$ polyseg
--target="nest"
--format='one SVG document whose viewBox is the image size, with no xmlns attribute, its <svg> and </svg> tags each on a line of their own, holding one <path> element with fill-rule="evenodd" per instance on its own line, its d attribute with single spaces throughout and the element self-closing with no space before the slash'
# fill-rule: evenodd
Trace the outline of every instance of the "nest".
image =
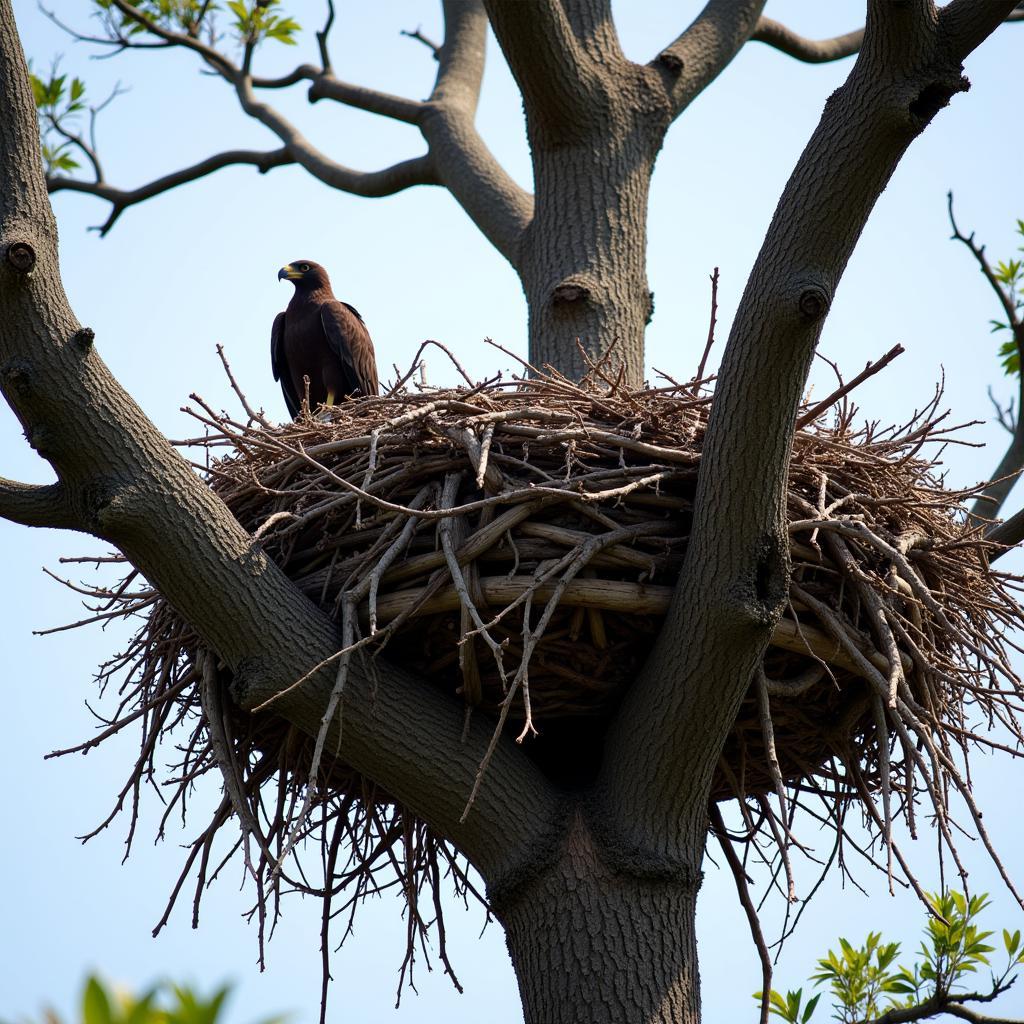
<svg viewBox="0 0 1024 1024">
<path fill-rule="evenodd" d="M 596 371 L 579 386 L 557 376 L 359 400 L 278 428 L 248 408 L 245 423 L 200 404 L 202 467 L 212 487 L 273 560 L 340 626 L 339 678 L 352 656 L 394 660 L 518 741 L 552 778 L 582 782 L 595 770 L 602 734 L 659 629 L 685 554 L 710 397 L 696 381 L 640 391 L 619 387 Z M 711 816 L 720 841 L 749 853 L 770 845 L 788 873 L 794 807 L 805 807 L 844 841 L 848 808 L 857 806 L 884 849 L 881 866 L 905 865 L 892 828 L 897 816 L 916 834 L 915 805 L 924 798 L 945 845 L 956 856 L 948 794 L 958 792 L 994 858 L 962 769 L 970 742 L 1004 745 L 977 731 L 979 722 L 1002 724 L 1017 744 L 1020 686 L 1008 663 L 1006 629 L 1020 622 L 1013 578 L 989 568 L 990 547 L 963 512 L 968 492 L 946 489 L 928 452 L 951 440 L 935 400 L 902 427 L 856 426 L 843 386 L 828 400 L 802 412 L 794 444 L 787 492 L 793 574 L 788 605 L 740 710 L 714 776 L 713 801 L 739 801 L 732 832 L 716 810 Z M 111 732 L 138 716 L 146 723 L 142 755 L 122 799 L 152 773 L 156 738 L 183 725 L 191 730 L 177 767 L 181 802 L 196 776 L 219 768 L 228 780 L 223 803 L 193 848 L 183 876 L 198 864 L 197 897 L 208 879 L 213 837 L 233 813 L 241 819 L 250 869 L 261 881 L 257 910 L 264 921 L 266 887 L 279 891 L 280 880 L 328 899 L 351 883 L 355 893 L 340 909 L 390 884 L 401 886 L 410 906 L 410 945 L 430 927 L 443 872 L 463 894 L 472 890 L 463 864 L 428 827 L 349 768 L 319 763 L 312 740 L 270 715 L 196 714 L 219 691 L 204 686 L 199 638 L 155 593 L 103 589 L 119 614 L 146 614 L 145 624 L 127 653 L 103 668 L 103 678 L 127 671 L 129 684 Z M 281 867 L 294 844 L 313 835 L 334 857 L 321 884 Z M 429 913 L 417 910 L 422 888 L 433 892 Z"/>
</svg>

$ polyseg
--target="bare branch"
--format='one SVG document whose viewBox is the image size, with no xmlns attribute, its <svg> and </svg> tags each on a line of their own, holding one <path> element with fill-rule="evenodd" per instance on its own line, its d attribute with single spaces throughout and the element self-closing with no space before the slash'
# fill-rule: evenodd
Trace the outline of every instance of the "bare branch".
<svg viewBox="0 0 1024 1024">
<path fill-rule="evenodd" d="M 418 124 L 427 106 L 421 102 L 340 81 L 328 71 L 314 77 L 308 96 L 311 103 L 323 99 L 331 99 L 349 106 L 410 124 Z"/>
<path fill-rule="evenodd" d="M 401 30 L 401 35 L 417 40 L 427 47 L 432 53 L 435 60 L 439 61 L 441 58 L 441 46 L 422 34 L 421 27 L 418 26 L 416 30 L 411 32 L 406 30 Z"/>
<path fill-rule="evenodd" d="M 335 19 L 335 8 L 333 0 L 326 0 L 327 8 L 327 17 L 323 28 L 316 33 L 316 37 L 323 71 L 328 74 L 332 68 L 328 46 L 328 38 Z"/>
<path fill-rule="evenodd" d="M 796 424 L 796 429 L 800 429 L 813 421 L 831 406 L 851 392 L 862 383 L 882 370 L 893 360 L 905 351 L 901 344 L 897 344 L 874 363 L 868 362 L 864 370 L 859 374 L 838 388 L 824 399 L 813 406 L 800 417 Z"/>
<path fill-rule="evenodd" d="M 769 18 L 762 16 L 750 38 L 755 41 L 764 43 L 798 60 L 809 63 L 822 63 L 834 61 L 857 53 L 863 39 L 864 29 L 860 28 L 835 37 L 818 40 L 808 39 L 799 35 L 781 23 Z"/>
<path fill-rule="evenodd" d="M 953 207 L 953 194 L 950 190 L 947 194 L 947 202 L 948 214 L 953 231 L 952 239 L 960 241 L 968 248 L 978 263 L 981 271 L 1000 302 L 1011 328 L 1015 328 L 1021 321 L 1019 313 L 1008 292 L 998 280 L 993 272 L 985 254 L 985 245 L 979 246 L 974 243 L 974 232 L 965 237 L 959 229 L 954 216 Z"/>
<path fill-rule="evenodd" d="M 261 173 L 296 162 L 286 147 L 266 152 L 243 150 L 231 150 L 205 159 L 191 166 L 164 176 L 136 189 L 126 190 L 108 185 L 101 180 L 93 182 L 62 176 L 51 176 L 46 180 L 49 193 L 67 190 L 93 195 L 110 202 L 112 209 L 105 223 L 95 228 L 102 236 L 106 235 L 123 212 L 129 207 L 179 186 L 207 176 L 225 167 L 240 165 L 254 165 Z"/>
<path fill-rule="evenodd" d="M 710 0 L 688 28 L 650 63 L 661 75 L 669 94 L 674 117 L 678 116 L 724 69 L 752 35 L 766 0 Z"/>
<path fill-rule="evenodd" d="M 440 184 L 429 154 L 400 162 L 377 172 L 362 172 L 347 167 L 332 160 L 308 141 L 295 126 L 276 110 L 256 99 L 250 79 L 238 76 L 234 82 L 237 96 L 244 111 L 251 117 L 263 124 L 282 140 L 294 160 L 315 177 L 332 187 L 343 191 L 367 197 L 378 197 L 393 194 L 418 184 Z"/>
<path fill-rule="evenodd" d="M 81 525 L 72 512 L 64 488 L 58 483 L 47 485 L 30 485 L 0 477 L 0 518 L 26 526 L 72 529 L 81 529 Z"/>
</svg>

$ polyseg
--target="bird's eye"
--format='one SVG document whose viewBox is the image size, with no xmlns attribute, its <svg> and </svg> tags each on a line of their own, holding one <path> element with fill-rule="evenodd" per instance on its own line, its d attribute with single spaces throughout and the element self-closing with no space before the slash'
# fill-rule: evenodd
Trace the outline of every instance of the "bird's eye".
<svg viewBox="0 0 1024 1024">
<path fill-rule="evenodd" d="M 304 273 L 310 271 L 310 265 L 305 263 L 299 265 L 301 266 L 298 268 Z"/>
</svg>

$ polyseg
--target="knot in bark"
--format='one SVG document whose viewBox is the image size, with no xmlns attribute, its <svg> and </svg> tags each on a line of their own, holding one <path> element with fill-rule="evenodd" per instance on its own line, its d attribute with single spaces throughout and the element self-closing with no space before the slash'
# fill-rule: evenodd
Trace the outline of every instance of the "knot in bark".
<svg viewBox="0 0 1024 1024">
<path fill-rule="evenodd" d="M 801 290 L 798 301 L 798 307 L 801 318 L 804 322 L 809 324 L 819 321 L 824 318 L 830 308 L 831 296 L 828 290 L 820 284 L 808 284 Z"/>
<path fill-rule="evenodd" d="M 43 458 L 49 460 L 54 452 L 54 435 L 44 424 L 32 428 L 25 434 L 30 447 L 34 450 Z"/>
<path fill-rule="evenodd" d="M 36 263 L 36 254 L 34 249 L 27 241 L 19 240 L 11 243 L 6 249 L 6 259 L 9 265 L 19 274 L 26 275 L 32 271 Z"/>
<path fill-rule="evenodd" d="M 931 82 L 923 87 L 909 104 L 909 112 L 918 131 L 923 130 L 940 110 L 948 105 L 953 95 L 959 92 L 965 92 L 971 87 L 967 78 L 958 73 L 945 79 Z"/>
<path fill-rule="evenodd" d="M 95 333 L 90 327 L 83 327 L 74 333 L 71 340 L 81 350 L 86 351 L 92 346 L 95 339 Z"/>
<path fill-rule="evenodd" d="M 32 364 L 22 359 L 11 359 L 0 368 L 0 380 L 16 396 L 23 399 L 28 397 L 32 389 Z"/>
<path fill-rule="evenodd" d="M 664 51 L 658 55 L 658 61 L 673 77 L 678 77 L 684 69 L 685 65 L 684 60 L 679 56 L 669 51 Z"/>
<path fill-rule="evenodd" d="M 553 306 L 565 305 L 573 303 L 588 301 L 592 295 L 590 289 L 583 283 L 569 279 L 556 286 L 552 291 L 551 300 Z"/>
</svg>

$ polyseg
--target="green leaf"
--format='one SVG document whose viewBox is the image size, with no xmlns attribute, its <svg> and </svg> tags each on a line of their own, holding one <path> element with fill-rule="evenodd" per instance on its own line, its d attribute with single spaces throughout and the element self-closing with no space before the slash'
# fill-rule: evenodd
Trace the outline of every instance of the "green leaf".
<svg viewBox="0 0 1024 1024">
<path fill-rule="evenodd" d="M 114 1020 L 109 997 L 101 982 L 94 976 L 90 976 L 87 981 L 82 1000 L 82 1016 L 83 1024 L 113 1024 Z"/>
<path fill-rule="evenodd" d="M 818 993 L 813 998 L 808 1001 L 801 1019 L 801 1024 L 807 1024 L 813 1013 L 822 994 Z"/>
</svg>

